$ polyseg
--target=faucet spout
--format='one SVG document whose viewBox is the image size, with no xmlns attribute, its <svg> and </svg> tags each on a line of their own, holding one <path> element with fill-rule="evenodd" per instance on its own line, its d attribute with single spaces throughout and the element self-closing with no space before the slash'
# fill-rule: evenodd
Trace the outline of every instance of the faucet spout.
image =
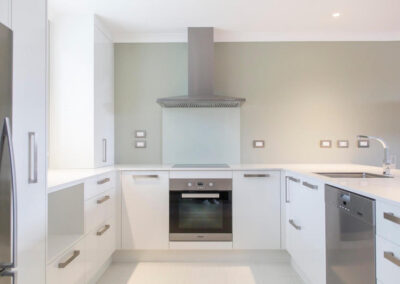
<svg viewBox="0 0 400 284">
<path fill-rule="evenodd" d="M 383 174 L 386 175 L 391 175 L 390 173 L 390 169 L 391 163 L 389 159 L 389 147 L 388 147 L 386 142 L 381 138 L 373 136 L 363 135 L 358 135 L 357 138 L 358 140 L 365 139 L 374 140 L 380 143 L 382 146 L 384 150 L 383 167 Z"/>
</svg>

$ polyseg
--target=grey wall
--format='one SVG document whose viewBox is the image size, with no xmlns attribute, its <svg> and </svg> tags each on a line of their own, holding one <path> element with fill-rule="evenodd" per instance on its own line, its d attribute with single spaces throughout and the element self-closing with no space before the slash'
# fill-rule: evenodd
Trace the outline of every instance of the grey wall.
<svg viewBox="0 0 400 284">
<path fill-rule="evenodd" d="M 241 109 L 241 163 L 330 162 L 355 162 L 371 164 L 380 164 L 382 154 L 380 145 L 373 143 L 370 149 L 357 149 L 355 136 L 360 133 L 384 137 L 400 161 L 400 42 L 301 42 L 295 43 L 216 43 L 216 93 L 222 95 L 242 96 L 248 100 Z M 116 163 L 161 163 L 161 109 L 154 101 L 159 97 L 187 94 L 187 58 L 186 43 L 150 44 L 115 44 L 115 99 Z M 349 139 L 352 146 L 348 149 L 319 149 L 319 139 Z M 148 149 L 134 149 L 134 129 L 144 129 L 148 131 Z M 252 149 L 252 139 L 266 139 L 266 149 Z"/>
</svg>

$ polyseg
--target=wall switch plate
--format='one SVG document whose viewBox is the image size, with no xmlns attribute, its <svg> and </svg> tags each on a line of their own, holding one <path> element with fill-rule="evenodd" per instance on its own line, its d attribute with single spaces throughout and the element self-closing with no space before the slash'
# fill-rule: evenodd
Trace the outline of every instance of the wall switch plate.
<svg viewBox="0 0 400 284">
<path fill-rule="evenodd" d="M 135 138 L 146 138 L 146 130 L 135 130 Z"/>
<path fill-rule="evenodd" d="M 367 139 L 363 140 L 358 140 L 358 148 L 369 148 L 369 140 L 365 140 Z"/>
<path fill-rule="evenodd" d="M 347 140 L 338 140 L 337 143 L 337 147 L 340 148 L 349 148 L 349 141 Z"/>
<path fill-rule="evenodd" d="M 146 146 L 146 141 L 135 141 L 135 148 L 146 148 L 147 144 Z"/>
<path fill-rule="evenodd" d="M 320 147 L 323 148 L 331 148 L 332 146 L 332 141 L 330 140 L 320 140 Z"/>
<path fill-rule="evenodd" d="M 264 148 L 265 146 L 265 141 L 263 140 L 253 140 L 253 148 Z"/>
</svg>

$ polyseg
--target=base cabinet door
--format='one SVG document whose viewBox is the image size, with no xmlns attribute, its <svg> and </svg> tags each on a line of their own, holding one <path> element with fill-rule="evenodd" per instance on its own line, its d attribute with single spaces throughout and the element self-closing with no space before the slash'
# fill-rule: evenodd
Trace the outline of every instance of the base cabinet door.
<svg viewBox="0 0 400 284">
<path fill-rule="evenodd" d="M 280 171 L 241 171 L 233 173 L 233 192 L 232 196 L 233 216 L 233 249 L 280 249 Z"/>
<path fill-rule="evenodd" d="M 324 184 L 318 182 L 307 178 L 296 176 L 288 176 L 286 182 L 286 241 L 287 249 L 300 273 L 308 282 L 315 284 L 322 284 L 326 283 L 326 265 L 325 242 L 325 214 L 324 191 Z"/>
<path fill-rule="evenodd" d="M 148 172 L 136 171 L 128 171 L 122 173 L 122 189 L 123 193 L 122 200 L 122 249 L 132 249 L 136 250 L 149 249 L 168 249 L 169 245 L 169 172 L 153 171 Z"/>
<path fill-rule="evenodd" d="M 84 248 L 84 241 L 82 240 L 60 257 L 47 266 L 46 277 L 47 278 L 46 283 L 49 284 L 84 284 L 86 279 L 85 268 L 86 252 Z"/>
</svg>

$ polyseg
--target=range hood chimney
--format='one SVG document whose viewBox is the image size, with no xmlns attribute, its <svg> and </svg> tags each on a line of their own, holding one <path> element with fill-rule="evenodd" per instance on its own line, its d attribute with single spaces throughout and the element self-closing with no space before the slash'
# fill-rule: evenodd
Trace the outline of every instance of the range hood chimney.
<svg viewBox="0 0 400 284">
<path fill-rule="evenodd" d="M 218 96 L 214 94 L 214 42 L 213 37 L 214 35 L 212 27 L 189 27 L 188 32 L 188 96 L 181 96 L 162 98 L 157 100 L 157 103 L 166 108 L 187 108 L 210 107 L 239 107 L 245 102 L 245 98 L 239 98 L 224 96 Z"/>
</svg>

